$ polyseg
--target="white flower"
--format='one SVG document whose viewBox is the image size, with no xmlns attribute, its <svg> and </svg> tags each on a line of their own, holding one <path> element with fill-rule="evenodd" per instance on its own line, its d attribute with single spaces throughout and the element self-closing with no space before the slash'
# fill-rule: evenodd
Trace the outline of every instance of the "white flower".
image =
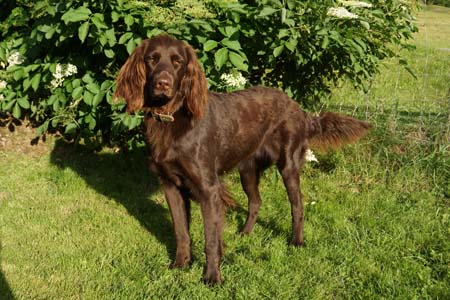
<svg viewBox="0 0 450 300">
<path fill-rule="evenodd" d="M 345 6 L 360 8 L 371 8 L 373 5 L 370 3 L 359 1 L 351 1 L 339 0 L 340 3 Z"/>
<path fill-rule="evenodd" d="M 0 94 L 0 101 L 4 100 L 4 95 L 2 94 Z"/>
<path fill-rule="evenodd" d="M 64 81 L 65 78 L 77 73 L 77 68 L 75 65 L 69 64 L 59 64 L 59 62 L 56 66 L 55 71 L 53 74 L 54 79 L 51 81 L 51 85 L 55 88 L 59 86 L 61 86 Z"/>
<path fill-rule="evenodd" d="M 360 17 L 356 14 L 349 12 L 346 8 L 340 7 L 336 7 L 338 8 L 329 8 L 327 12 L 327 15 L 341 19 L 356 19 Z"/>
<path fill-rule="evenodd" d="M 230 74 L 222 74 L 220 78 L 222 80 L 223 80 L 226 86 L 234 88 L 240 88 L 244 87 L 247 81 L 240 72 L 236 72 L 238 73 Z"/>
<path fill-rule="evenodd" d="M 2 68 L 2 69 L 6 67 L 6 64 L 4 62 L 0 62 L 0 68 Z"/>
<path fill-rule="evenodd" d="M 7 82 L 3 80 L 1 80 L 0 83 L 0 89 L 2 89 L 6 87 L 7 86 Z"/>
<path fill-rule="evenodd" d="M 7 59 L 9 67 L 10 66 L 19 65 L 23 63 L 24 61 L 24 59 L 17 50 L 14 50 L 8 57 Z"/>
<path fill-rule="evenodd" d="M 311 149 L 307 149 L 306 152 L 305 156 L 305 160 L 309 162 L 318 162 L 317 158 L 316 157 L 312 151 Z"/>
</svg>

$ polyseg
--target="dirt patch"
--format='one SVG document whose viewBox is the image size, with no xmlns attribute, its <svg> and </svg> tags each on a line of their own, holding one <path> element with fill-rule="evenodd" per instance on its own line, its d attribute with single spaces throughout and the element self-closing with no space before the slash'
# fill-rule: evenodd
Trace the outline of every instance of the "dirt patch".
<svg viewBox="0 0 450 300">
<path fill-rule="evenodd" d="M 42 141 L 42 139 L 38 141 L 36 139 L 36 130 L 29 126 L 21 125 L 3 124 L 0 127 L 0 152 L 12 152 L 29 155 L 37 156 L 41 156 L 49 152 L 51 147 L 50 146 L 51 143 Z"/>
</svg>

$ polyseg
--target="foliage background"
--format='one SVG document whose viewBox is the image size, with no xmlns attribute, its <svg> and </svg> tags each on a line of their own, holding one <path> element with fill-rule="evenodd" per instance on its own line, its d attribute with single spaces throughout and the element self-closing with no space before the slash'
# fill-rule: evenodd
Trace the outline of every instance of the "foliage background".
<svg viewBox="0 0 450 300">
<path fill-rule="evenodd" d="M 123 114 L 124 105 L 112 102 L 115 75 L 128 56 L 143 39 L 165 32 L 194 45 L 213 90 L 228 90 L 220 78 L 223 73 L 243 74 L 250 85 L 261 84 L 278 87 L 310 108 L 328 96 L 331 87 L 343 79 L 349 80 L 355 86 L 367 90 L 371 77 L 378 72 L 380 60 L 397 55 L 393 48 L 409 47 L 405 42 L 415 30 L 412 13 L 414 3 L 392 0 L 374 1 L 371 8 L 359 8 L 337 1 L 301 1 L 297 0 L 231 1 L 224 0 L 192 1 L 181 0 L 173 1 L 64 1 L 44 0 L 35 2 L 23 0 L 19 1 L 2 1 L 0 5 L 0 60 L 3 66 L 0 76 L 7 84 L 1 91 L 0 111 L 11 121 L 26 118 L 38 127 L 38 135 L 54 130 L 93 146 L 137 143 L 140 139 L 138 132 L 142 117 Z M 76 66 L 77 73 L 66 77 L 59 87 L 52 84 L 59 64 Z M 336 18 L 327 14 L 330 7 L 343 7 L 358 15 L 357 19 Z M 8 65 L 8 59 L 17 52 L 23 60 L 20 64 Z"/>
</svg>

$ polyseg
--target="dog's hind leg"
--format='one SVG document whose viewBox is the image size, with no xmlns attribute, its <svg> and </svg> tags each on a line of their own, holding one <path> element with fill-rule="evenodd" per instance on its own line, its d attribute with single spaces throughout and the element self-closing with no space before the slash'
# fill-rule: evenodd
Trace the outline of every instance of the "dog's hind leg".
<svg viewBox="0 0 450 300">
<path fill-rule="evenodd" d="M 301 191 L 300 190 L 300 182 L 299 175 L 305 149 L 303 147 L 290 144 L 291 147 L 287 147 L 285 151 L 283 151 L 281 159 L 278 161 L 277 166 L 281 174 L 288 196 L 291 205 L 292 227 L 292 239 L 291 243 L 295 246 L 302 246 L 304 243 L 303 236 L 304 214 L 304 210 Z"/>
<path fill-rule="evenodd" d="M 244 191 L 247 196 L 248 200 L 248 210 L 246 222 L 243 228 L 240 232 L 243 234 L 247 234 L 251 233 L 256 222 L 257 216 L 261 203 L 261 199 L 260 194 L 258 189 L 259 179 L 261 172 L 257 167 L 253 160 L 245 163 L 240 166 L 239 171 L 242 186 Z"/>
</svg>

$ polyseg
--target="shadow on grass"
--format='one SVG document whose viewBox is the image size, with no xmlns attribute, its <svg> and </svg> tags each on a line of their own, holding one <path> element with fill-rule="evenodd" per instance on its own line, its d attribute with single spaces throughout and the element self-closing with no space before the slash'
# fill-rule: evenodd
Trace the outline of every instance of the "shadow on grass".
<svg viewBox="0 0 450 300">
<path fill-rule="evenodd" d="M 162 205 L 155 201 L 152 197 L 158 189 L 159 185 L 157 178 L 147 170 L 147 155 L 144 148 L 123 153 L 94 153 L 85 146 L 68 144 L 62 140 L 57 140 L 51 154 L 51 163 L 62 169 L 68 168 L 76 172 L 94 190 L 124 206 L 128 212 L 132 216 L 151 234 L 164 244 L 171 260 L 175 258 L 176 245 L 169 211 Z M 277 219 L 259 217 L 257 223 L 276 235 L 289 235 L 288 243 L 290 240 L 290 232 L 282 229 Z M 234 209 L 230 209 L 227 214 L 233 214 L 240 230 L 244 225 L 247 212 L 247 202 L 243 206 L 239 205 Z M 290 211 L 286 210 L 286 217 L 290 216 Z"/>
<path fill-rule="evenodd" d="M 5 300 L 11 300 L 15 299 L 13 294 L 6 279 L 1 271 L 0 272 L 0 299 Z"/>
<path fill-rule="evenodd" d="M 147 231 L 158 239 L 166 248 L 171 259 L 175 257 L 175 241 L 173 235 L 172 224 L 168 210 L 152 198 L 158 188 L 158 179 L 148 171 L 146 153 L 145 149 L 139 149 L 124 153 L 94 153 L 85 146 L 68 144 L 62 140 L 57 140 L 51 154 L 51 163 L 62 169 L 68 168 L 76 172 L 91 187 L 101 194 L 124 206 L 130 215 L 134 217 Z"/>
</svg>

